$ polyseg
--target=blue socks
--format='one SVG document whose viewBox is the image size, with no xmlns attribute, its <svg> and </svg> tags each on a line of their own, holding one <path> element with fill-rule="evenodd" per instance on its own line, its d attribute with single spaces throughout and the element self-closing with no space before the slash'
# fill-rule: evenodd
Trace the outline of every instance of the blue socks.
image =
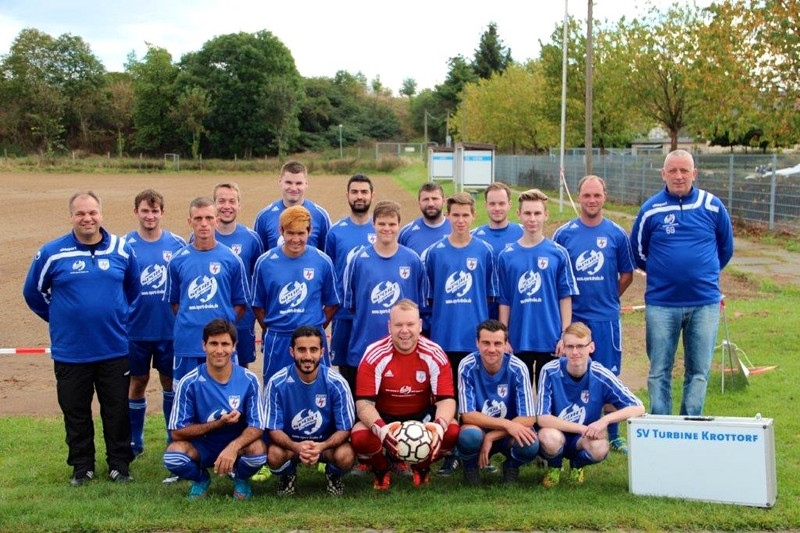
<svg viewBox="0 0 800 533">
<path fill-rule="evenodd" d="M 129 414 L 131 430 L 131 445 L 134 455 L 140 455 L 144 450 L 144 425 L 146 409 L 147 405 L 146 398 L 136 399 L 129 398 Z"/>
</svg>

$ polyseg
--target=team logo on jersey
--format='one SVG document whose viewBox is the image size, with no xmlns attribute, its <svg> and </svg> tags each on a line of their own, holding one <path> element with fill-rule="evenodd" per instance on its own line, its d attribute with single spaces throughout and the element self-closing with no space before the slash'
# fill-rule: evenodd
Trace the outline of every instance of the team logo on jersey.
<svg viewBox="0 0 800 533">
<path fill-rule="evenodd" d="M 319 408 L 323 408 L 326 406 L 327 402 L 327 395 L 323 394 L 319 394 L 315 396 L 315 403 Z"/>
<path fill-rule="evenodd" d="M 307 435 L 312 435 L 320 429 L 322 425 L 322 416 L 319 411 L 307 409 L 302 409 L 291 419 L 291 426 L 294 431 L 301 432 Z"/>
<path fill-rule="evenodd" d="M 541 286 L 541 275 L 537 272 L 530 270 L 521 275 L 518 281 L 518 290 L 520 294 L 530 296 L 538 292 Z"/>
<path fill-rule="evenodd" d="M 402 279 L 408 279 L 410 275 L 410 266 L 402 266 L 400 267 L 399 268 L 399 274 Z"/>
<path fill-rule="evenodd" d="M 242 245 L 240 244 L 234 244 L 230 246 L 231 250 L 238 256 L 239 255 L 241 255 L 242 247 Z"/>
<path fill-rule="evenodd" d="M 221 271 L 221 264 L 218 262 L 212 262 L 210 263 L 209 264 L 209 270 L 212 274 L 216 275 L 217 274 Z"/>
<path fill-rule="evenodd" d="M 570 405 L 566 407 L 559 413 L 558 418 L 570 422 L 581 424 L 583 423 L 586 417 L 586 411 L 585 407 L 574 404 L 570 404 Z"/>
<path fill-rule="evenodd" d="M 370 244 L 374 244 L 377 240 L 377 235 L 374 233 L 368 233 L 367 235 L 367 239 Z"/>
<path fill-rule="evenodd" d="M 303 271 L 303 277 L 307 280 L 311 280 L 314 278 L 315 270 L 314 268 L 304 268 Z"/>
<path fill-rule="evenodd" d="M 72 265 L 72 270 L 75 271 L 82 271 L 86 268 L 86 264 L 85 261 L 81 260 L 76 260 Z"/>
<path fill-rule="evenodd" d="M 607 238 L 605 237 L 597 237 L 596 241 L 598 248 L 602 249 L 606 248 L 607 244 Z"/>
<path fill-rule="evenodd" d="M 419 370 L 417 370 L 415 374 L 415 378 L 418 383 L 424 383 L 426 380 L 426 376 L 427 378 L 425 371 Z"/>
<path fill-rule="evenodd" d="M 507 397 L 508 391 L 508 385 L 506 384 L 499 384 L 497 387 L 497 395 L 503 398 Z"/>
<path fill-rule="evenodd" d="M 590 395 L 588 390 L 582 390 L 580 394 L 580 398 L 582 403 L 588 403 L 590 399 Z"/>
<path fill-rule="evenodd" d="M 401 292 L 399 284 L 396 282 L 379 282 L 373 289 L 370 294 L 370 299 L 373 305 L 379 305 L 385 308 L 390 308 L 400 297 Z"/>
<path fill-rule="evenodd" d="M 228 402 L 229 406 L 233 409 L 238 409 L 240 405 L 240 396 L 238 395 L 230 395 L 228 398 Z"/>
<path fill-rule="evenodd" d="M 110 263 L 108 259 L 99 259 L 98 262 L 98 267 L 102 270 L 108 270 L 110 267 Z"/>
<path fill-rule="evenodd" d="M 665 216 L 664 220 L 664 224 L 667 225 L 673 225 L 675 222 L 675 214 L 673 213 L 666 216 Z"/>
<path fill-rule="evenodd" d="M 475 270 L 478 264 L 478 259 L 476 258 L 467 258 L 466 261 L 466 267 L 470 270 Z"/>
<path fill-rule="evenodd" d="M 544 270 L 548 268 L 549 262 L 549 258 L 547 257 L 538 257 L 537 262 L 537 266 L 538 266 L 540 270 Z"/>
<path fill-rule="evenodd" d="M 170 250 L 162 250 L 162 257 L 164 260 L 164 261 L 168 262 L 171 260 L 172 256 L 172 251 Z"/>
<path fill-rule="evenodd" d="M 445 292 L 448 294 L 455 294 L 456 297 L 461 298 L 467 294 L 470 290 L 473 282 L 472 274 L 459 271 L 451 274 L 447 279 L 445 283 Z"/>
<path fill-rule="evenodd" d="M 187 293 L 189 299 L 199 299 L 201 303 L 206 303 L 214 297 L 218 288 L 216 279 L 212 277 L 202 276 L 197 276 L 189 285 Z"/>
<path fill-rule="evenodd" d="M 505 403 L 500 401 L 495 400 L 486 400 L 483 405 L 481 410 L 482 414 L 496 418 L 506 418 L 507 412 L 507 407 Z"/>
<path fill-rule="evenodd" d="M 579 272 L 584 272 L 590 275 L 595 275 L 601 270 L 604 264 L 604 254 L 594 250 L 582 252 L 577 258 L 575 262 L 575 270 Z"/>
<path fill-rule="evenodd" d="M 294 281 L 287 284 L 279 291 L 279 303 L 285 306 L 287 305 L 292 308 L 296 307 L 305 301 L 308 293 L 307 283 Z"/>
</svg>

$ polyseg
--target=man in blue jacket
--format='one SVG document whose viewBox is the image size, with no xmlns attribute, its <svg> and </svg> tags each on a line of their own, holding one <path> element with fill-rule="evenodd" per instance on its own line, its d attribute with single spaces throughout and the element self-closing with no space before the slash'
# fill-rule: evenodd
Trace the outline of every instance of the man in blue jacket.
<svg viewBox="0 0 800 533">
<path fill-rule="evenodd" d="M 719 285 L 720 273 L 733 255 L 733 233 L 730 218 L 722 202 L 712 194 L 693 185 L 697 175 L 692 155 L 684 150 L 676 150 L 667 155 L 661 173 L 666 187 L 643 204 L 632 228 L 631 241 L 637 266 L 648 273 L 645 297 L 646 344 L 650 365 L 648 384 L 651 413 L 656 414 L 672 414 L 671 376 L 678 340 L 682 331 L 685 363 L 683 395 L 679 414 L 693 416 L 702 414 L 719 321 L 719 305 L 722 297 Z"/>
<path fill-rule="evenodd" d="M 23 294 L 30 309 L 49 324 L 58 400 L 63 413 L 68 449 L 67 463 L 73 468 L 71 485 L 80 486 L 93 479 L 95 466 L 94 428 L 92 417 L 92 396 L 97 392 L 103 426 L 109 477 L 113 482 L 127 482 L 131 480 L 129 465 L 133 458 L 128 403 L 129 374 L 127 325 L 129 309 L 140 293 L 139 271 L 135 256 L 126 241 L 101 228 L 102 216 L 100 199 L 94 192 L 88 191 L 74 194 L 70 199 L 69 208 L 73 231 L 44 245 L 35 255 L 23 288 Z"/>
</svg>

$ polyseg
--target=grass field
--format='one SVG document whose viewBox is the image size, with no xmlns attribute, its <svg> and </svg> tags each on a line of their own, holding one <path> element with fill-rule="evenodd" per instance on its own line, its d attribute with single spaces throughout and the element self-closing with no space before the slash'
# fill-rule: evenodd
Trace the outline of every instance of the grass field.
<svg viewBox="0 0 800 533">
<path fill-rule="evenodd" d="M 389 493 L 374 493 L 370 478 L 346 477 L 346 495 L 339 500 L 324 496 L 324 476 L 315 470 L 300 469 L 298 495 L 284 500 L 275 496 L 276 479 L 254 485 L 254 498 L 246 503 L 231 500 L 232 481 L 215 478 L 209 499 L 188 502 L 188 482 L 166 487 L 159 482 L 166 475 L 160 460 L 164 444 L 163 418 L 159 415 L 148 416 L 146 430 L 147 453 L 131 465 L 135 483 L 121 487 L 104 480 L 103 450 L 98 450 L 98 480 L 78 489 L 69 487 L 63 426 L 60 417 L 0 417 L 0 531 L 224 531 L 387 529 L 402 531 L 483 530 L 792 530 L 800 528 L 800 418 L 797 414 L 800 361 L 795 355 L 800 321 L 800 292 L 794 288 L 783 289 L 767 283 L 760 292 L 753 283 L 753 295 L 728 302 L 727 311 L 732 339 L 743 348 L 757 365 L 778 365 L 779 369 L 752 377 L 749 388 L 721 393 L 719 372 L 712 373 L 705 413 L 720 416 L 753 416 L 756 412 L 775 420 L 778 473 L 778 503 L 770 510 L 681 500 L 633 496 L 628 491 L 627 459 L 615 453 L 604 463 L 588 468 L 586 484 L 574 487 L 567 481 L 549 491 L 539 484 L 543 472 L 532 466 L 523 468 L 519 486 L 504 488 L 497 475 L 485 476 L 481 487 L 464 487 L 460 471 L 451 479 L 434 478 L 428 487 L 415 490 L 408 478 L 394 478 Z M 421 178 L 418 169 L 401 169 L 394 175 L 405 187 L 415 190 Z M 623 315 L 623 328 L 642 328 L 642 314 Z M 680 379 L 673 384 L 679 398 Z M 639 397 L 647 399 L 646 391 L 638 390 Z"/>
</svg>

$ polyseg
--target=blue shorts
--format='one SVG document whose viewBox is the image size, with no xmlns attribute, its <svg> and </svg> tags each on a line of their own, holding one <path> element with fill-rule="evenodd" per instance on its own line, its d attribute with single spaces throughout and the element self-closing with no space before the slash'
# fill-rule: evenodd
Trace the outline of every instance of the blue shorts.
<svg viewBox="0 0 800 533">
<path fill-rule="evenodd" d="M 593 360 L 600 363 L 614 374 L 619 376 L 621 371 L 622 344 L 621 329 L 621 325 L 619 320 L 613 321 L 585 321 L 577 317 L 573 316 L 573 322 L 580 321 L 587 325 L 590 329 L 592 333 L 592 339 L 595 344 L 595 350 L 591 356 Z"/>
<path fill-rule="evenodd" d="M 563 456 L 568 459 L 572 459 L 576 456 L 578 452 L 577 445 L 578 440 L 582 437 L 582 435 L 573 433 L 564 433 L 565 437 L 565 442 L 563 452 Z"/>
<path fill-rule="evenodd" d="M 191 443 L 198 452 L 199 460 L 199 468 L 204 469 L 213 466 L 219 455 L 223 451 L 230 441 L 201 437 L 199 438 L 190 440 Z"/>
<path fill-rule="evenodd" d="M 241 329 L 237 327 L 237 334 L 238 338 L 236 347 L 236 351 L 238 356 L 238 363 L 242 366 L 252 363 L 256 360 L 255 349 L 255 333 L 251 324 L 251 327 Z"/>
<path fill-rule="evenodd" d="M 291 346 L 291 333 L 275 332 L 268 329 L 263 338 L 262 342 L 263 356 L 263 370 L 262 375 L 264 385 L 268 382 L 271 377 L 281 369 L 293 363 L 293 360 L 289 350 Z M 330 366 L 328 351 L 327 337 L 324 329 L 318 327 L 321 335 L 324 354 L 320 362 L 321 365 Z"/>
<path fill-rule="evenodd" d="M 347 358 L 350 338 L 352 331 L 353 321 L 350 317 L 346 319 L 334 319 L 331 330 L 332 329 L 330 349 L 331 364 L 339 366 L 343 365 L 347 365 Z"/>
<path fill-rule="evenodd" d="M 173 374 L 173 361 L 174 353 L 172 340 L 149 341 L 141 340 L 130 340 L 128 352 L 130 376 L 144 376 L 150 374 L 151 362 L 153 367 L 162 375 L 167 376 L 171 378 Z"/>
<path fill-rule="evenodd" d="M 202 364 L 206 362 L 206 357 L 186 357 L 177 356 L 174 358 L 173 371 L 172 373 L 174 382 L 177 382 L 190 372 Z"/>
</svg>

